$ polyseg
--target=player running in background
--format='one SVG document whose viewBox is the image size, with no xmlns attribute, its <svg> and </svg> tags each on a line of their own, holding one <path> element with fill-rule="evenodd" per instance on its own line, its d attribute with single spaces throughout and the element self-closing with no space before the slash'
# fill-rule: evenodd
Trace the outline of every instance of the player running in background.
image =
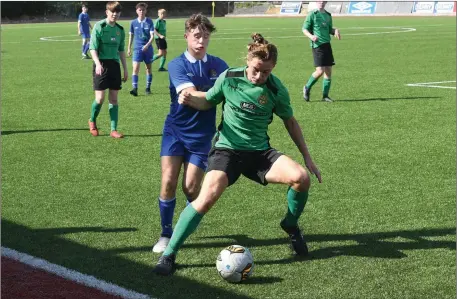
<svg viewBox="0 0 457 299">
<path fill-rule="evenodd" d="M 259 34 L 252 34 L 253 42 L 248 46 L 247 66 L 228 70 L 219 77 L 213 87 L 206 93 L 194 94 L 183 92 L 179 98 L 179 103 L 201 110 L 212 109 L 218 104 L 223 103 L 223 111 L 222 120 L 216 135 L 215 143 L 209 154 L 207 172 L 197 199 L 187 206 L 181 214 L 170 242 L 153 271 L 161 275 L 171 275 L 176 268 L 175 261 L 176 254 L 186 239 L 195 231 L 203 217 L 220 197 L 226 188 L 235 183 L 241 174 L 262 185 L 272 183 L 288 185 L 287 196 L 288 207 L 285 217 L 280 223 L 281 228 L 288 234 L 293 248 L 297 255 L 308 255 L 308 248 L 298 226 L 298 220 L 305 206 L 310 186 L 310 177 L 307 171 L 298 163 L 270 146 L 267 130 L 274 113 L 281 118 L 287 131 L 302 155 L 306 166 L 321 182 L 321 176 L 310 155 L 300 127 L 293 114 L 288 91 L 277 77 L 271 74 L 277 62 L 278 52 L 276 46 L 270 44 Z"/>
<path fill-rule="evenodd" d="M 82 35 L 82 59 L 89 59 L 91 58 L 87 56 L 88 49 L 89 51 L 90 38 L 92 26 L 90 23 L 90 19 L 88 13 L 87 14 L 88 8 L 86 5 L 82 5 L 82 12 L 79 14 L 78 19 L 78 35 Z"/>
<path fill-rule="evenodd" d="M 146 16 L 147 8 L 147 4 L 143 2 L 136 4 L 136 11 L 138 18 L 132 21 L 130 26 L 128 48 L 128 56 L 131 56 L 131 52 L 132 40 L 134 44 L 133 49 L 133 59 L 132 57 L 133 64 L 132 85 L 133 89 L 129 92 L 132 96 L 138 96 L 138 83 L 140 67 L 141 63 L 144 62 L 146 66 L 146 88 L 145 92 L 148 96 L 151 92 L 150 88 L 152 83 L 152 78 L 151 65 L 153 61 L 153 51 L 152 42 L 154 38 L 154 25 L 152 20 Z"/>
<path fill-rule="evenodd" d="M 183 174 L 182 189 L 189 202 L 193 201 L 198 195 L 207 165 L 208 154 L 216 129 L 215 124 L 216 108 L 212 108 L 205 111 L 200 111 L 188 106 L 178 104 L 178 97 L 180 93 L 203 94 L 213 86 L 218 76 L 229 67 L 221 58 L 207 54 L 207 49 L 211 34 L 216 30 L 208 18 L 200 14 L 195 14 L 186 20 L 184 36 L 187 42 L 187 50 L 169 63 L 170 96 L 171 98 L 170 111 L 165 121 L 161 147 L 161 188 L 158 200 L 160 212 L 162 230 L 160 238 L 153 248 L 153 252 L 163 252 L 173 234 L 172 223 L 176 201 L 176 192 L 180 170 L 183 165 Z"/>
<path fill-rule="evenodd" d="M 166 59 L 167 50 L 166 33 L 166 19 L 165 21 L 166 13 L 166 9 L 158 9 L 158 17 L 155 21 L 155 42 L 159 53 L 154 55 L 153 60 L 154 61 L 160 58 L 160 65 L 158 71 L 168 71 L 164 67 Z"/>
<path fill-rule="evenodd" d="M 303 96 L 306 101 L 310 101 L 310 94 L 312 86 L 317 82 L 322 75 L 324 75 L 322 101 L 327 102 L 334 102 L 329 96 L 331 82 L 332 66 L 335 64 L 332 49 L 330 43 L 331 39 L 330 35 L 334 35 L 337 39 L 341 39 L 339 30 L 333 27 L 333 23 L 331 14 L 325 10 L 326 1 L 316 1 L 317 9 L 310 11 L 307 16 L 303 25 L 302 31 L 310 40 L 310 44 L 312 48 L 314 63 L 316 68 L 303 88 Z"/>
<path fill-rule="evenodd" d="M 89 123 L 90 133 L 94 136 L 98 136 L 99 132 L 96 123 L 96 119 L 99 114 L 105 98 L 105 90 L 109 88 L 109 113 L 111 121 L 111 131 L 110 136 L 114 138 L 121 138 L 124 136 L 117 131 L 118 117 L 118 93 L 121 88 L 122 82 L 128 80 L 128 73 L 124 49 L 125 47 L 125 32 L 123 27 L 117 23 L 121 13 L 121 6 L 119 2 L 115 1 L 106 3 L 106 12 L 107 18 L 96 23 L 92 31 L 90 47 L 91 55 L 94 62 L 93 69 L 93 87 L 95 91 L 95 99 L 92 105 Z M 122 80 L 121 77 L 119 59 L 122 63 L 124 72 Z"/>
</svg>

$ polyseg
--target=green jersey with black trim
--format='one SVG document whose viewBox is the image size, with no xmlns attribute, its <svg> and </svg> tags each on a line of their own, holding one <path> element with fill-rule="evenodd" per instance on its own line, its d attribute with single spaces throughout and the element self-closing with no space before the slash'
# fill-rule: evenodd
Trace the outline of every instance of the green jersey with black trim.
<svg viewBox="0 0 457 299">
<path fill-rule="evenodd" d="M 216 135 L 216 141 L 214 145 L 217 148 L 225 148 L 237 150 L 264 150 L 270 147 L 268 133 L 267 135 L 268 125 L 273 121 L 273 114 L 275 114 L 284 120 L 291 118 L 293 114 L 288 91 L 277 77 L 272 74 L 270 74 L 265 84 L 261 85 L 256 85 L 250 82 L 246 76 L 246 67 L 230 68 L 221 74 L 216 81 L 214 85 L 206 94 L 207 101 L 215 105 L 223 102 L 222 115 L 222 119 Z"/>
<path fill-rule="evenodd" d="M 156 29 L 158 33 L 166 37 L 166 20 L 158 18 L 157 18 L 154 23 L 154 24 L 155 31 Z M 155 34 L 155 39 L 159 39 L 160 38 L 156 35 Z"/>
<path fill-rule="evenodd" d="M 124 28 L 117 23 L 113 26 L 109 25 L 106 19 L 100 21 L 95 24 L 91 34 L 90 46 L 89 49 L 92 50 L 96 50 L 100 59 L 110 59 L 119 61 L 119 52 L 123 52 L 125 48 L 125 35 Z"/>
<path fill-rule="evenodd" d="M 318 37 L 318 41 L 314 42 L 310 40 L 310 44 L 312 48 L 316 48 L 325 43 L 330 43 L 331 39 L 331 35 L 333 31 L 333 23 L 331 14 L 327 11 L 321 12 L 317 9 L 315 9 L 308 13 L 303 25 L 302 30 L 306 29 L 312 34 Z"/>
</svg>

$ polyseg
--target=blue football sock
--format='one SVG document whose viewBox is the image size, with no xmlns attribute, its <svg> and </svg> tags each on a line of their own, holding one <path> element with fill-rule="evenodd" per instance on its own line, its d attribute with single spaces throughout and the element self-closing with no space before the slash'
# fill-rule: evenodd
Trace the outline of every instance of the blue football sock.
<svg viewBox="0 0 457 299">
<path fill-rule="evenodd" d="M 138 75 L 132 75 L 132 84 L 133 88 L 138 88 Z"/>
<path fill-rule="evenodd" d="M 86 54 L 86 56 L 89 49 L 89 45 L 90 47 L 89 43 L 86 43 L 85 47 L 84 48 L 84 54 Z"/>
<path fill-rule="evenodd" d="M 148 74 L 150 75 L 147 75 L 147 79 L 146 86 L 148 88 L 150 88 L 152 81 L 152 74 Z"/>
<path fill-rule="evenodd" d="M 173 221 L 174 211 L 176 203 L 176 198 L 174 198 L 170 200 L 164 200 L 159 197 L 159 206 L 161 219 L 162 233 L 161 235 L 165 237 L 171 237 L 171 236 L 173 232 L 172 225 Z"/>
</svg>

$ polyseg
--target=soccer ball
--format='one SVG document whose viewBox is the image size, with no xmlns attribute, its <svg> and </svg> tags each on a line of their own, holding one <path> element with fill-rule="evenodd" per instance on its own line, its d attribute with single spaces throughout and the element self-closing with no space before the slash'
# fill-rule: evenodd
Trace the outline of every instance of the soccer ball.
<svg viewBox="0 0 457 299">
<path fill-rule="evenodd" d="M 251 252 L 246 248 L 242 246 L 238 245 L 231 245 L 221 251 L 217 258 L 216 265 L 217 270 L 220 276 L 225 280 L 232 283 L 238 283 L 243 281 L 247 279 L 252 274 L 254 267 L 253 258 Z"/>
</svg>

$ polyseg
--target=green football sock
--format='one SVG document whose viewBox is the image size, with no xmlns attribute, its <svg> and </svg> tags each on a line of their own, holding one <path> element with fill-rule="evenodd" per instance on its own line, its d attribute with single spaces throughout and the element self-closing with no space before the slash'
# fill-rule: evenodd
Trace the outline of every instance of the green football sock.
<svg viewBox="0 0 457 299">
<path fill-rule="evenodd" d="M 153 57 L 153 60 L 151 61 L 154 61 L 161 57 L 162 56 L 160 56 L 157 54 L 156 53 Z"/>
<path fill-rule="evenodd" d="M 160 64 L 159 68 L 163 68 L 165 64 L 166 58 L 167 57 L 162 56 L 160 60 Z"/>
<path fill-rule="evenodd" d="M 318 78 L 313 77 L 313 75 L 311 75 L 307 83 L 306 82 L 306 87 L 309 91 L 313 85 L 320 79 Z"/>
<path fill-rule="evenodd" d="M 298 220 L 303 211 L 308 198 L 308 191 L 302 192 L 298 192 L 293 189 L 290 186 L 287 193 L 288 206 L 288 210 L 286 215 L 284 219 L 284 224 L 289 227 L 298 225 Z"/>
<path fill-rule="evenodd" d="M 180 216 L 177 223 L 175 228 L 171 239 L 163 254 L 167 256 L 167 255 L 176 254 L 186 239 L 195 231 L 204 215 L 199 214 L 193 207 L 190 203 L 183 211 Z"/>
<path fill-rule="evenodd" d="M 331 85 L 331 80 L 329 77 L 328 79 L 324 78 L 323 81 L 323 98 L 328 97 Z"/>
<path fill-rule="evenodd" d="M 115 131 L 117 130 L 118 118 L 118 105 L 109 104 L 109 113 L 111 121 L 111 131 Z"/>
<path fill-rule="evenodd" d="M 91 115 L 90 120 L 91 122 L 95 122 L 100 112 L 102 105 L 102 104 L 97 103 L 95 99 L 94 101 L 91 108 Z"/>
</svg>

